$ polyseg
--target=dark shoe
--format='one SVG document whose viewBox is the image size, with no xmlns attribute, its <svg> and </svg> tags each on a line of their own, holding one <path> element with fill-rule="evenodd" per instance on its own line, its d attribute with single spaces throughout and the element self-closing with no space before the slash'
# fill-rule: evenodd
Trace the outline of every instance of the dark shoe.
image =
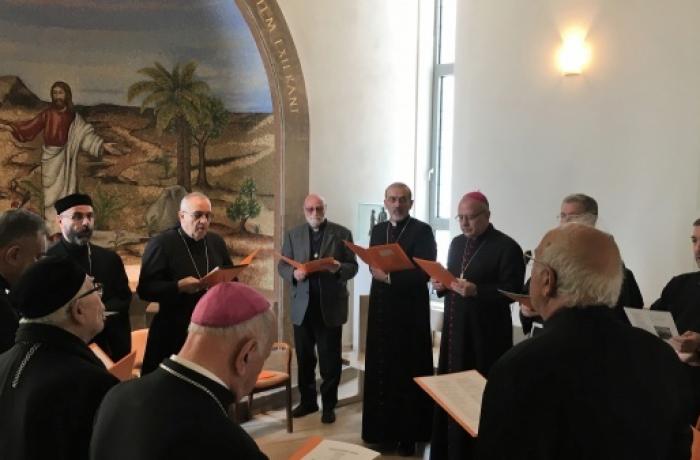
<svg viewBox="0 0 700 460">
<path fill-rule="evenodd" d="M 398 455 L 403 457 L 407 457 L 415 455 L 416 449 L 415 442 L 411 441 L 402 441 L 398 443 L 397 450 Z"/>
<path fill-rule="evenodd" d="M 336 417 L 333 409 L 327 409 L 329 410 L 324 409 L 322 415 L 321 419 L 322 423 L 327 424 L 335 423 Z"/>
<path fill-rule="evenodd" d="M 299 418 L 318 411 L 318 405 L 310 406 L 300 404 L 292 410 L 292 418 Z"/>
</svg>

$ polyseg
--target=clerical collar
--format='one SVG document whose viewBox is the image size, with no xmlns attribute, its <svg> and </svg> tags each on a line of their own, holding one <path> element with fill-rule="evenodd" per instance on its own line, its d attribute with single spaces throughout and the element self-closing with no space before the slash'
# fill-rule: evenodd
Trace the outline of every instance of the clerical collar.
<svg viewBox="0 0 700 460">
<path fill-rule="evenodd" d="M 390 226 L 393 227 L 400 227 L 405 225 L 410 220 L 411 216 L 409 215 L 407 215 L 404 219 L 400 221 L 394 222 L 391 220 L 389 220 Z"/>
<path fill-rule="evenodd" d="M 494 229 L 493 224 L 489 223 L 486 229 L 479 235 L 474 238 L 472 238 L 477 242 L 478 242 L 484 239 L 488 233 L 489 233 Z M 467 235 L 464 236 L 468 239 L 473 239 L 471 238 L 465 236 Z"/>
<path fill-rule="evenodd" d="M 195 363 L 188 360 L 177 355 L 174 354 L 169 358 L 173 361 L 221 385 L 228 390 L 231 391 L 229 387 L 225 383 L 225 382 L 213 373 L 205 368 Z"/>
<path fill-rule="evenodd" d="M 179 224 L 175 229 L 183 238 L 187 243 L 187 244 L 192 245 L 200 244 L 204 242 L 206 238 L 206 233 L 205 235 L 202 239 L 198 240 L 196 240 L 189 235 L 187 233 Z"/>
<path fill-rule="evenodd" d="M 324 220 L 319 226 L 317 229 L 314 229 L 310 224 L 309 226 L 310 230 L 315 233 L 318 232 L 319 232 L 325 229 L 327 223 L 327 219 L 324 219 Z"/>
</svg>

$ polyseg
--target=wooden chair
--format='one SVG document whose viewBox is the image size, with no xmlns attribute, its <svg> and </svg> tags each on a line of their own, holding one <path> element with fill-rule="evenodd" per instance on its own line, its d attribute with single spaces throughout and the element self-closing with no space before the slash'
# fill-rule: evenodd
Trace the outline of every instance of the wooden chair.
<svg viewBox="0 0 700 460">
<path fill-rule="evenodd" d="M 143 361 L 145 350 L 149 329 L 147 328 L 135 330 L 131 332 L 131 349 L 135 354 L 134 375 L 138 377 L 140 373 Z"/>
<path fill-rule="evenodd" d="M 287 343 L 277 342 L 273 344 L 271 353 L 265 363 L 252 392 L 249 394 L 248 401 L 249 410 L 252 410 L 253 396 L 254 394 L 278 388 L 285 387 L 286 395 L 286 408 L 287 432 L 291 433 L 293 430 L 293 420 L 291 415 L 292 403 L 291 376 L 291 348 Z"/>
</svg>

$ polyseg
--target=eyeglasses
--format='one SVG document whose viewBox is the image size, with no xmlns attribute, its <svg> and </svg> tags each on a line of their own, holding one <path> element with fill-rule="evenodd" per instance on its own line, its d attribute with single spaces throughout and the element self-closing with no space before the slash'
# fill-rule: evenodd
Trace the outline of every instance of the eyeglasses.
<svg viewBox="0 0 700 460">
<path fill-rule="evenodd" d="M 91 294 L 97 292 L 98 296 L 102 297 L 103 291 L 103 285 L 100 283 L 96 282 L 94 283 L 93 284 L 93 288 L 90 289 L 86 291 L 77 297 L 76 296 L 76 300 L 86 297 Z"/>
<path fill-rule="evenodd" d="M 386 196 L 385 200 L 391 203 L 407 204 L 411 202 L 412 200 L 406 196 Z"/>
<path fill-rule="evenodd" d="M 468 215 L 459 215 L 455 216 L 455 220 L 460 221 L 472 221 L 474 220 L 483 214 L 484 214 L 485 211 L 481 211 L 477 213 L 470 216 Z"/>
<path fill-rule="evenodd" d="M 315 210 L 317 213 L 321 213 L 324 212 L 325 208 L 324 206 L 317 206 L 315 207 L 305 207 L 304 210 L 309 214 L 313 213 Z"/>
<path fill-rule="evenodd" d="M 526 252 L 524 255 L 525 259 L 532 261 L 532 262 L 540 264 L 546 267 L 553 272 L 556 273 L 556 272 L 552 266 L 550 265 L 537 259 L 530 253 Z"/>
<path fill-rule="evenodd" d="M 211 212 L 207 212 L 197 211 L 193 212 L 185 211 L 181 211 L 182 213 L 190 215 L 193 219 L 194 221 L 198 221 L 204 218 L 208 221 L 210 221 L 213 219 L 213 215 Z"/>
<path fill-rule="evenodd" d="M 71 215 L 61 215 L 62 218 L 65 218 L 70 219 L 75 222 L 81 222 L 85 219 L 92 220 L 94 219 L 94 214 L 91 212 L 85 213 L 79 212 L 75 212 Z"/>
</svg>

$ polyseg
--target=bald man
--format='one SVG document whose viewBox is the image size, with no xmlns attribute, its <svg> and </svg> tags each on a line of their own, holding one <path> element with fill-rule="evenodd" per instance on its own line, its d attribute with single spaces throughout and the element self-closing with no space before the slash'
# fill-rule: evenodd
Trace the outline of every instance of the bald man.
<svg viewBox="0 0 700 460">
<path fill-rule="evenodd" d="M 615 320 L 609 310 L 615 306 L 622 285 L 623 271 L 619 250 L 611 236 L 588 225 L 569 223 L 547 233 L 536 248 L 529 290 L 533 307 L 546 323 L 543 332 L 511 349 L 492 367 L 483 398 L 478 441 L 479 459 L 553 460 L 558 459 L 688 459 L 690 455 L 690 397 L 688 380 L 673 349 L 653 335 Z"/>
<path fill-rule="evenodd" d="M 283 256 L 301 263 L 331 257 L 335 261 L 317 272 L 308 273 L 281 260 L 278 265 L 278 272 L 283 279 L 291 284 L 292 294 L 291 318 L 293 325 L 297 360 L 300 403 L 292 412 L 293 417 L 300 417 L 318 411 L 315 371 L 316 363 L 316 348 L 322 382 L 320 388 L 323 410 L 321 419 L 323 423 L 333 423 L 335 419 L 334 409 L 337 403 L 337 391 L 341 373 L 341 350 L 342 326 L 347 320 L 349 295 L 345 284 L 357 274 L 358 266 L 355 256 L 342 241 L 353 241 L 350 230 L 326 219 L 326 204 L 323 198 L 315 194 L 310 194 L 305 198 L 303 207 L 306 223 L 293 228 L 285 236 L 282 249 Z"/>
<path fill-rule="evenodd" d="M 225 242 L 220 236 L 208 231 L 212 218 L 212 207 L 209 198 L 204 194 L 193 192 L 183 197 L 178 214 L 179 223 L 176 227 L 166 230 L 149 241 L 144 251 L 137 292 L 141 299 L 159 303 L 159 310 L 154 318 L 149 331 L 142 369 L 142 376 L 156 369 L 161 361 L 179 350 L 184 343 L 191 314 L 197 302 L 205 294 L 205 286 L 201 284 L 200 279 L 216 267 L 229 267 L 233 265 Z"/>
<path fill-rule="evenodd" d="M 521 292 L 523 284 L 525 272 L 522 248 L 511 238 L 495 228 L 490 221 L 491 216 L 488 199 L 480 192 L 476 191 L 465 194 L 458 204 L 457 215 L 462 233 L 453 239 L 449 247 L 447 269 L 458 279 L 451 287 L 432 281 L 439 297 L 445 297 L 443 325 L 438 370 L 439 375 L 475 369 L 486 377 L 494 362 L 513 345 L 510 301 L 497 290 Z M 431 459 L 462 459 L 471 457 L 473 442 L 465 431 L 442 409 L 436 407 L 431 445 Z"/>
</svg>

